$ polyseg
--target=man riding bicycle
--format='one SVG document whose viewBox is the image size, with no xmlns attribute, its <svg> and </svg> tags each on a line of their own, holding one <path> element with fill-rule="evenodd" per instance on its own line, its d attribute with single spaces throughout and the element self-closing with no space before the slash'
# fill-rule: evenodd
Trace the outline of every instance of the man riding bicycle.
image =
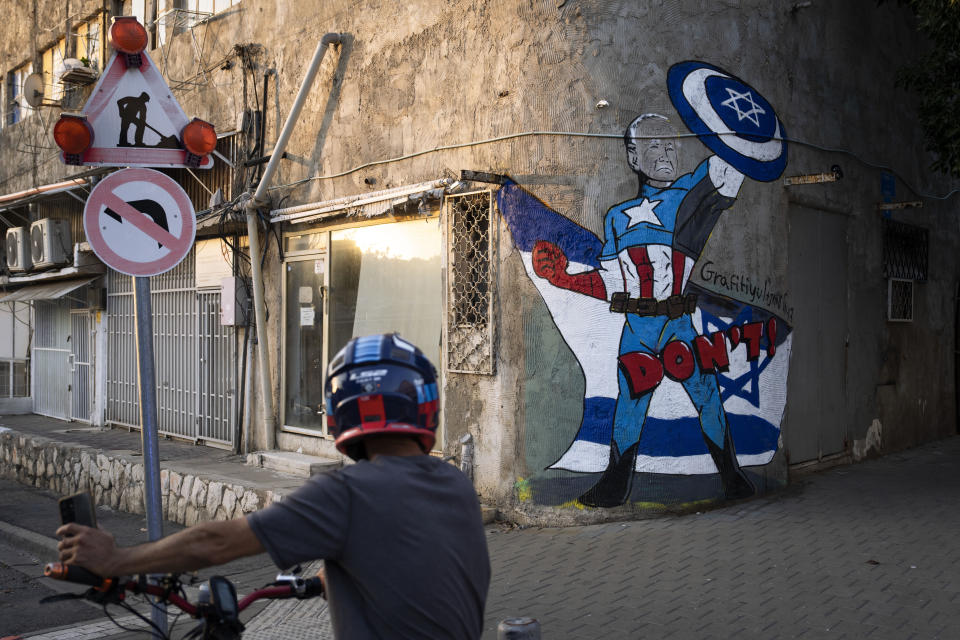
<svg viewBox="0 0 960 640">
<path fill-rule="evenodd" d="M 458 469 L 428 454 L 434 445 L 438 408 L 435 368 L 419 349 L 392 333 L 352 339 L 330 362 L 325 387 L 328 426 L 340 451 L 358 463 L 315 477 L 281 501 L 241 519 L 201 523 L 154 542 L 119 549 L 108 532 L 70 523 L 57 530 L 61 562 L 83 566 L 102 576 L 191 571 L 266 551 L 280 569 L 320 558 L 324 559 L 328 598 L 334 632 L 337 638 L 479 638 L 491 572 L 478 500 L 470 482 Z"/>
</svg>

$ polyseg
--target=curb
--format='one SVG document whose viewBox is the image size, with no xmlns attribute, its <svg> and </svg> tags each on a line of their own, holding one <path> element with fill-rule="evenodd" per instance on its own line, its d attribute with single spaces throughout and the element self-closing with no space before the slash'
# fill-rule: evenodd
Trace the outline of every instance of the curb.
<svg viewBox="0 0 960 640">
<path fill-rule="evenodd" d="M 105 450 L 82 444 L 63 442 L 6 428 L 0 432 L 0 475 L 25 485 L 48 489 L 62 496 L 89 490 L 96 504 L 131 513 L 143 513 L 143 497 L 146 487 L 142 460 L 124 451 Z M 197 472 L 194 468 L 174 462 L 161 464 L 160 475 L 161 512 L 165 519 L 188 526 L 207 520 L 227 520 L 251 513 L 278 500 L 303 482 L 290 483 L 292 476 L 276 483 L 246 482 L 242 479 Z M 283 474 L 271 472 L 273 481 Z"/>
<path fill-rule="evenodd" d="M 5 522 L 0 521 L 0 540 L 8 541 L 20 548 L 28 551 L 39 558 L 58 557 L 57 540 Z"/>
</svg>

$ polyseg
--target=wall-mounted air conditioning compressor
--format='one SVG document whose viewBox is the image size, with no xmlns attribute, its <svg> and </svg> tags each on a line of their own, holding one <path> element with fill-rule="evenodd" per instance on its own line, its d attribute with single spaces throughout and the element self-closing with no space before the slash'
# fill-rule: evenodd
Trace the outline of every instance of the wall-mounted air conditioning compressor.
<svg viewBox="0 0 960 640">
<path fill-rule="evenodd" d="M 30 246 L 27 230 L 25 227 L 12 227 L 7 229 L 5 242 L 6 248 L 6 264 L 8 269 L 11 273 L 28 271 L 32 266 Z"/>
<path fill-rule="evenodd" d="M 32 222 L 30 230 L 31 257 L 34 268 L 43 268 L 57 266 L 72 263 L 72 241 L 69 221 L 46 218 Z"/>
</svg>

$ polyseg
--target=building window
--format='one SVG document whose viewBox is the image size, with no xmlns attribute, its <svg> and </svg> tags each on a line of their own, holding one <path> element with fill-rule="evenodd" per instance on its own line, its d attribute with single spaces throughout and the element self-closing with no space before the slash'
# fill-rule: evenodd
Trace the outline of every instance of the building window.
<svg viewBox="0 0 960 640">
<path fill-rule="evenodd" d="M 31 309 L 29 303 L 21 302 L 0 303 L 0 398 L 26 397 L 30 395 L 29 353 L 32 330 Z"/>
<path fill-rule="evenodd" d="M 928 276 L 929 231 L 922 227 L 886 219 L 883 222 L 883 270 L 885 278 L 895 278 L 922 281 L 926 281 Z"/>
<path fill-rule="evenodd" d="M 77 25 L 75 33 L 76 40 L 75 57 L 86 65 L 98 72 L 102 70 L 104 64 L 103 55 L 104 49 L 101 34 L 101 19 L 99 15 Z"/>
<path fill-rule="evenodd" d="M 135 16 L 140 24 L 146 26 L 148 21 L 147 18 L 147 9 L 149 8 L 149 4 L 148 0 L 131 0 L 130 9 L 130 15 Z"/>
<path fill-rule="evenodd" d="M 312 430 L 324 434 L 323 376 L 328 360 L 353 337 L 376 333 L 395 332 L 420 347 L 431 361 L 439 365 L 442 310 L 441 231 L 438 218 L 434 218 L 288 235 L 285 240 L 287 256 L 284 267 L 284 424 L 287 428 Z M 441 433 L 438 437 L 438 448 L 443 445 Z"/>
<path fill-rule="evenodd" d="M 7 77 L 4 110 L 4 121 L 6 125 L 11 125 L 20 121 L 33 110 L 22 98 L 24 84 L 27 78 L 32 72 L 32 64 L 26 64 L 8 73 Z"/>
<path fill-rule="evenodd" d="M 446 197 L 448 226 L 447 331 L 447 365 L 450 372 L 493 375 L 494 371 L 493 342 L 492 268 L 495 245 L 493 232 L 492 195 L 489 191 L 474 192 Z"/>
<path fill-rule="evenodd" d="M 240 0 L 168 0 L 165 9 L 158 9 L 157 26 L 157 36 L 160 46 L 166 46 L 173 37 L 202 23 L 212 16 L 240 3 Z"/>
<path fill-rule="evenodd" d="M 63 96 L 63 85 L 59 80 L 59 76 L 63 71 L 63 64 L 66 52 L 66 41 L 64 37 L 57 41 L 55 45 L 43 51 L 41 56 L 42 62 L 42 70 L 44 99 L 48 100 L 57 101 L 61 100 Z"/>
<path fill-rule="evenodd" d="M 204 13 L 214 14 L 225 10 L 234 5 L 239 4 L 240 0 L 187 0 L 186 4 L 188 9 Z"/>
</svg>

